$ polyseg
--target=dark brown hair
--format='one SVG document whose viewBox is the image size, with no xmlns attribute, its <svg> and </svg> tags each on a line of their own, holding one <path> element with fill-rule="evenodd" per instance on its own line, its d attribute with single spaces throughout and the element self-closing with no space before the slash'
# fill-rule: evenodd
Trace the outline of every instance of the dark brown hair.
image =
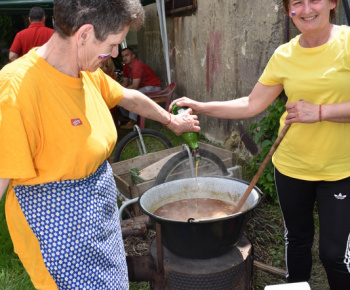
<svg viewBox="0 0 350 290">
<path fill-rule="evenodd" d="M 283 0 L 283 4 L 285 11 L 286 14 L 289 15 L 289 4 L 290 0 Z M 333 20 L 335 18 L 336 14 L 336 7 L 334 8 L 330 11 L 330 18 Z M 328 0 L 331 2 L 335 3 L 337 6 L 337 0 Z"/>
<path fill-rule="evenodd" d="M 45 12 L 43 8 L 39 7 L 33 7 L 30 9 L 29 16 L 30 20 L 33 21 L 42 21 L 44 16 L 45 16 Z"/>
</svg>

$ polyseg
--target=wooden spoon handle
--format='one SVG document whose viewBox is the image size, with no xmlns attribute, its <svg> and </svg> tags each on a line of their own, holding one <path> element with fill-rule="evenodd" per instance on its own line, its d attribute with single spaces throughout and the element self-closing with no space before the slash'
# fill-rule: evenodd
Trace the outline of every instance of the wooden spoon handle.
<svg viewBox="0 0 350 290">
<path fill-rule="evenodd" d="M 250 183 L 236 207 L 234 211 L 234 213 L 240 212 L 239 211 L 244 203 L 248 197 L 251 191 L 256 184 L 260 177 L 262 173 L 268 164 L 277 148 L 287 132 L 290 127 L 290 124 L 286 125 L 285 125 L 275 141 L 271 148 L 269 152 L 262 163 L 257 172 Z"/>
</svg>

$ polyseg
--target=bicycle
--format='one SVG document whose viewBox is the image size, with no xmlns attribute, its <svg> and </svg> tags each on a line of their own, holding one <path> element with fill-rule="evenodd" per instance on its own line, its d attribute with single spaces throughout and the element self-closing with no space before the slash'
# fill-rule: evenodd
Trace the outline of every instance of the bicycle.
<svg viewBox="0 0 350 290">
<path fill-rule="evenodd" d="M 163 134 L 153 129 L 141 129 L 138 125 L 134 125 L 134 131 L 129 133 L 119 142 L 115 148 L 114 153 L 113 160 L 112 158 L 113 163 L 125 160 L 139 156 L 167 149 L 174 147 L 173 146 L 170 140 Z"/>
<path fill-rule="evenodd" d="M 187 145 L 182 145 L 182 151 L 175 155 L 166 162 L 161 169 L 158 174 L 155 181 L 155 185 L 157 185 L 174 180 L 180 179 L 191 178 L 198 176 L 212 176 L 227 176 L 230 174 L 222 160 L 215 154 L 207 150 L 199 148 L 199 153 L 201 157 L 198 164 L 198 168 L 194 167 L 196 166 L 193 158 Z"/>
</svg>

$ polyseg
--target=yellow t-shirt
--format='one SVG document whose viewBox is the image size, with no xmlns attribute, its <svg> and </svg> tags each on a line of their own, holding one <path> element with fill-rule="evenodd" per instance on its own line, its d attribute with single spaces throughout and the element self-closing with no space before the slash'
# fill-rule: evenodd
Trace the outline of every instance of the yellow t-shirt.
<svg viewBox="0 0 350 290">
<path fill-rule="evenodd" d="M 295 102 L 301 99 L 316 104 L 326 104 L 350 102 L 350 88 L 349 84 L 350 70 L 350 27 L 342 25 L 336 36 L 325 44 L 314 48 L 304 48 L 299 45 L 299 35 L 289 42 L 277 48 L 259 80 L 264 85 L 271 85 L 282 84 L 289 102 Z M 342 179 L 350 176 L 350 123 L 338 123 L 324 121 L 310 124 L 296 123 L 292 125 L 273 156 L 273 163 L 280 172 L 291 177 L 306 180 L 320 180 L 333 181 Z M 287 113 L 285 111 L 280 120 L 280 131 L 283 127 Z"/>
<path fill-rule="evenodd" d="M 28 54 L 3 68 L 0 73 L 0 178 L 10 178 L 11 182 L 6 201 L 6 216 L 9 229 L 15 250 L 29 274 L 36 288 L 45 289 L 56 289 L 55 284 L 46 269 L 42 259 L 38 242 L 26 221 L 13 190 L 12 186 L 20 185 L 31 185 L 64 180 L 84 178 L 94 172 L 110 155 L 114 147 L 117 136 L 116 129 L 109 109 L 118 104 L 123 96 L 123 89 L 119 84 L 104 74 L 100 69 L 93 73 L 82 71 L 79 78 L 70 77 L 58 71 L 32 50 Z"/>
</svg>

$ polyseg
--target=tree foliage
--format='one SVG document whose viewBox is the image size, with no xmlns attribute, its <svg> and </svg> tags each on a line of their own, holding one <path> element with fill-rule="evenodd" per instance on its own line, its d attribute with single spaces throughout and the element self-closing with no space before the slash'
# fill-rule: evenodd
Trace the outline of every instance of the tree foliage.
<svg viewBox="0 0 350 290">
<path fill-rule="evenodd" d="M 9 48 L 12 42 L 13 34 L 13 25 L 11 16 L 7 15 L 0 15 L 0 46 L 1 50 L 0 57 L 0 64 L 4 64 L 7 63 L 8 59 L 8 52 L 5 48 Z"/>
</svg>

